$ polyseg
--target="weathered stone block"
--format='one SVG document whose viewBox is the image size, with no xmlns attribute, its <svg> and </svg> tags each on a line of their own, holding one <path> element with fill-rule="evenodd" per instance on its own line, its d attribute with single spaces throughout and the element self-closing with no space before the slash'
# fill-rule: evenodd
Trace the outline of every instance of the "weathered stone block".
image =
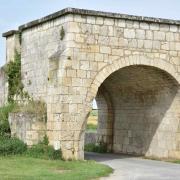
<svg viewBox="0 0 180 180">
<path fill-rule="evenodd" d="M 107 46 L 101 46 L 100 49 L 100 53 L 107 54 L 111 54 L 111 48 Z"/>
<path fill-rule="evenodd" d="M 136 38 L 139 39 L 145 39 L 145 30 L 137 29 L 136 32 Z"/>
<path fill-rule="evenodd" d="M 127 38 L 135 38 L 135 30 L 133 29 L 124 29 L 124 37 Z"/>
<path fill-rule="evenodd" d="M 164 32 L 156 31 L 154 33 L 154 40 L 165 40 L 165 33 Z"/>
</svg>

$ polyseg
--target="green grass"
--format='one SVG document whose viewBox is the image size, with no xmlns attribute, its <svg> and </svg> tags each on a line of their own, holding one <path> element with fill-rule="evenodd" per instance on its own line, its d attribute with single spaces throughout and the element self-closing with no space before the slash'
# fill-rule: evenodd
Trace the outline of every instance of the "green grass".
<svg viewBox="0 0 180 180">
<path fill-rule="evenodd" d="M 39 180 L 54 180 L 58 179 L 67 180 L 88 180 L 100 177 L 105 176 L 112 172 L 112 169 L 104 165 L 99 164 L 93 161 L 67 161 L 67 162 L 59 160 L 44 160 L 21 156 L 12 156 L 10 157 L 0 157 L 0 179 L 3 180 L 7 179 L 9 180 L 13 179 L 14 180 L 34 180 L 38 179 Z"/>
<path fill-rule="evenodd" d="M 180 164 L 180 160 L 172 160 L 169 162 L 171 162 L 175 163 Z"/>
<path fill-rule="evenodd" d="M 87 130 L 90 131 L 94 131 L 92 132 L 97 131 L 97 125 L 95 124 L 89 123 L 91 124 L 87 124 Z"/>
</svg>

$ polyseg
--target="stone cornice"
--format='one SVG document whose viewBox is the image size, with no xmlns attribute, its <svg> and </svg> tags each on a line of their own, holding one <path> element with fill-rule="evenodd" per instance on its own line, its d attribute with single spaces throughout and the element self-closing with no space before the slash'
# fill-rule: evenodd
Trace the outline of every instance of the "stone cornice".
<svg viewBox="0 0 180 180">
<path fill-rule="evenodd" d="M 2 37 L 8 37 L 14 35 L 14 34 L 18 34 L 20 32 L 16 30 L 11 30 L 9 31 L 8 31 L 2 34 Z"/>
<path fill-rule="evenodd" d="M 175 20 L 158 18 L 150 17 L 139 16 L 131 15 L 116 13 L 106 12 L 90 10 L 73 8 L 67 8 L 49 15 L 44 17 L 30 22 L 23 25 L 19 26 L 19 31 L 23 31 L 24 30 L 52 20 L 65 15 L 70 14 L 86 15 L 93 16 L 110 18 L 119 19 L 131 20 L 136 21 L 152 23 L 156 23 L 174 25 L 180 25 L 180 20 Z M 17 31 L 13 30 L 3 33 L 3 37 L 6 37 L 12 35 L 13 33 L 17 33 Z"/>
</svg>

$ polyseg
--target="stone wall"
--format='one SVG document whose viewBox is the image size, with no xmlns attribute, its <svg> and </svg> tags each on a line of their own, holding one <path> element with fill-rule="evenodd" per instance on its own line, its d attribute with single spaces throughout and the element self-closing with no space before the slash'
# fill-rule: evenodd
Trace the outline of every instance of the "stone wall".
<svg viewBox="0 0 180 180">
<path fill-rule="evenodd" d="M 11 136 L 19 138 L 21 140 L 29 146 L 36 144 L 41 141 L 42 141 L 46 133 L 46 124 L 45 119 L 43 119 L 34 114 L 26 113 L 10 113 L 9 116 L 9 121 L 11 132 Z"/>
<path fill-rule="evenodd" d="M 107 144 L 107 147 L 109 151 L 112 151 L 113 149 L 113 134 L 114 118 L 114 114 L 112 105 L 111 98 L 109 93 L 103 85 L 99 88 L 99 89 L 95 99 L 96 99 L 97 104 L 98 108 L 98 119 L 97 136 L 97 142 L 99 143 L 103 143 Z"/>
<path fill-rule="evenodd" d="M 58 70 L 54 75 L 49 73 L 50 68 L 58 69 L 61 65 L 63 69 L 66 66 L 63 60 L 66 53 L 66 44 L 65 42 L 68 38 L 66 34 L 67 32 L 67 26 L 66 22 L 70 19 L 68 14 L 66 17 L 62 17 L 54 20 L 50 22 L 47 22 L 39 26 L 36 26 L 30 29 L 23 30 L 22 37 L 21 55 L 22 69 L 22 73 L 23 81 L 25 88 L 33 98 L 47 100 L 47 87 L 50 76 L 56 76 L 61 77 L 65 73 Z M 65 36 L 63 40 L 61 40 L 61 32 L 62 26 L 65 30 Z"/>
</svg>

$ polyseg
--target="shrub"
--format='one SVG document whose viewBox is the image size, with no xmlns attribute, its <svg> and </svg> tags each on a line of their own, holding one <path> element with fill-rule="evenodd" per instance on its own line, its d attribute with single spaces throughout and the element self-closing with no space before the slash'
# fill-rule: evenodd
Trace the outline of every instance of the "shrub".
<svg viewBox="0 0 180 180">
<path fill-rule="evenodd" d="M 49 140 L 47 135 L 45 135 L 42 142 L 41 143 L 45 145 L 49 145 Z"/>
<path fill-rule="evenodd" d="M 92 143 L 88 144 L 86 144 L 85 147 L 85 151 L 90 152 L 105 153 L 107 153 L 107 144 L 105 143 L 101 143 L 97 145 Z"/>
<path fill-rule="evenodd" d="M 14 103 L 9 103 L 11 104 L 7 104 L 6 106 L 0 108 L 0 136 L 10 136 L 10 128 L 8 120 L 8 116 L 10 112 L 14 109 L 15 105 Z"/>
<path fill-rule="evenodd" d="M 46 145 L 41 143 L 40 143 L 36 145 L 34 145 L 30 148 L 27 151 L 27 155 L 34 158 L 50 159 L 54 160 L 57 159 L 61 159 L 61 151 L 59 150 L 53 150 L 55 149 L 51 146 Z"/>
<path fill-rule="evenodd" d="M 0 155 L 6 156 L 7 155 L 13 155 L 20 154 L 24 153 L 27 149 L 27 147 L 25 143 L 24 143 L 20 140 L 16 138 L 10 138 L 4 137 L 0 137 Z"/>
<path fill-rule="evenodd" d="M 50 159 L 52 160 L 61 159 L 62 155 L 61 157 L 61 151 L 59 150 L 53 150 L 55 149 L 51 146 L 49 146 L 49 141 L 47 135 L 45 135 L 42 142 L 40 142 L 36 145 L 34 145 L 30 148 L 28 149 L 27 154 L 28 156 L 36 158 Z"/>
</svg>

